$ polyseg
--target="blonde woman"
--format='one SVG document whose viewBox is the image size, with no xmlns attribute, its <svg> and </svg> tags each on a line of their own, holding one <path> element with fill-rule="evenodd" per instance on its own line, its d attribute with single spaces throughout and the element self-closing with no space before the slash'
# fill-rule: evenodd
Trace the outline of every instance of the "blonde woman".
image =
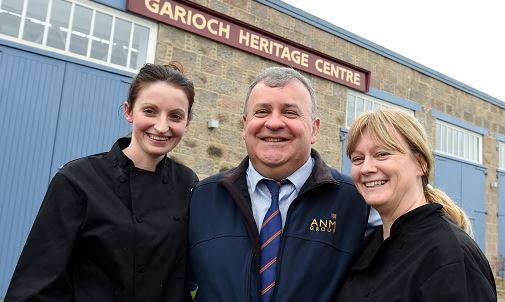
<svg viewBox="0 0 505 302">
<path fill-rule="evenodd" d="M 370 236 L 358 261 L 349 272 L 336 301 L 459 301 L 496 301 L 496 286 L 490 266 L 484 255 L 470 236 L 471 228 L 467 216 L 446 194 L 430 185 L 428 180 L 433 168 L 432 153 L 424 129 L 414 117 L 398 110 L 387 109 L 363 114 L 351 125 L 347 153 L 352 163 L 352 178 L 366 202 L 378 211 L 383 222 L 383 227 L 378 229 Z"/>
</svg>

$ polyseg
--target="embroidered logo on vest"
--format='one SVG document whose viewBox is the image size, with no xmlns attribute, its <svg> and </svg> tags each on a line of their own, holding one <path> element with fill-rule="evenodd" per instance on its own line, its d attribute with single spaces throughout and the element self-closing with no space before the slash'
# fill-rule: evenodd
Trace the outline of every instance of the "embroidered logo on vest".
<svg viewBox="0 0 505 302">
<path fill-rule="evenodd" d="M 331 213 L 330 215 L 330 219 L 321 219 L 313 218 L 309 228 L 311 230 L 309 231 L 334 233 L 336 230 L 336 213 Z"/>
</svg>

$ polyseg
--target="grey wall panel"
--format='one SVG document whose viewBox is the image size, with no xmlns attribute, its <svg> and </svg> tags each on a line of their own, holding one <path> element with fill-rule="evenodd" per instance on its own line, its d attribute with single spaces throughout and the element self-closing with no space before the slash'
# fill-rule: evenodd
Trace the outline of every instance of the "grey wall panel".
<svg viewBox="0 0 505 302">
<path fill-rule="evenodd" d="M 441 189 L 459 205 L 463 209 L 470 219 L 474 233 L 474 239 L 482 250 L 485 251 L 485 223 L 486 219 L 485 190 L 485 170 L 486 169 L 453 159 L 437 155 L 435 158 L 435 187 Z"/>
<path fill-rule="evenodd" d="M 84 66 L 68 63 L 67 66 L 55 144 L 53 162 L 51 170 L 52 175 L 67 162 L 76 158 L 109 150 L 113 142 L 119 137 L 127 135 L 130 130 L 130 126 L 124 119 L 121 106 L 126 97 L 130 79 Z"/>
<path fill-rule="evenodd" d="M 0 113 L 2 117 L 0 121 L 0 169 L 1 173 L 0 182 L 0 297 L 3 297 L 23 246 L 46 189 L 50 172 L 51 156 L 55 138 L 58 109 L 63 80 L 65 63 L 60 61 L 7 47 L 0 46 Z"/>
<path fill-rule="evenodd" d="M 116 139 L 129 133 L 131 127 L 124 119 L 121 106 L 125 99 L 131 78 L 123 75 L 46 57 L 26 51 L 0 45 L 0 123 L 0 169 L 1 173 L 0 182 L 0 298 L 4 297 L 13 272 L 50 180 L 59 168 L 70 160 L 90 154 L 107 151 Z"/>
<path fill-rule="evenodd" d="M 486 187 L 485 176 L 485 170 L 481 168 L 466 164 L 461 163 L 462 167 L 462 200 L 463 208 L 470 219 L 471 220 L 474 234 L 474 238 L 482 250 L 485 251 L 485 226 L 487 215 L 485 200 L 485 191 Z"/>
</svg>

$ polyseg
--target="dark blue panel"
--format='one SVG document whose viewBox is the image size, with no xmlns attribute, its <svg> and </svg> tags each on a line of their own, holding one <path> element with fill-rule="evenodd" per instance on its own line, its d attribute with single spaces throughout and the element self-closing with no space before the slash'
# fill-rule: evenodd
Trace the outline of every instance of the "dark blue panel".
<svg viewBox="0 0 505 302">
<path fill-rule="evenodd" d="M 51 172 L 53 176 L 67 161 L 87 155 L 107 151 L 118 137 L 127 135 L 130 131 L 130 125 L 125 121 L 121 107 L 126 98 L 129 84 L 131 79 L 114 74 L 75 64 L 67 63 L 66 74 L 61 104 Z"/>
<path fill-rule="evenodd" d="M 505 178 L 505 173 L 498 172 L 498 200 L 499 198 L 498 207 L 498 233 L 499 249 L 499 253 L 501 256 L 503 261 L 505 261 Z M 505 270 L 503 273 L 505 274 Z"/>
<path fill-rule="evenodd" d="M 485 251 L 485 223 L 486 219 L 485 194 L 485 169 L 480 167 L 437 155 L 435 157 L 435 187 L 441 189 L 449 195 L 465 212 L 470 218 L 472 225 L 475 239 L 481 249 Z"/>
<path fill-rule="evenodd" d="M 484 251 L 485 249 L 485 224 L 487 215 L 485 201 L 485 171 L 481 168 L 466 164 L 461 163 L 462 169 L 462 205 L 464 210 L 471 220 L 475 239 L 479 246 Z"/>
<path fill-rule="evenodd" d="M 4 297 L 9 282 L 29 231 L 46 190 L 49 179 L 51 158 L 55 136 L 57 116 L 63 81 L 65 63 L 53 59 L 0 45 L 0 112 L 3 116 L 0 120 L 0 169 L 1 173 L 0 182 L 0 247 L 0 297 Z"/>
<path fill-rule="evenodd" d="M 462 195 L 461 170 L 461 163 L 450 159 L 438 156 L 435 156 L 435 170 L 434 187 L 438 188 L 442 190 L 457 204 L 461 206 Z"/>
<path fill-rule="evenodd" d="M 347 156 L 346 152 L 348 140 L 348 132 L 345 130 L 341 129 L 341 133 L 342 149 L 341 172 L 348 175 L 351 175 L 351 164 L 350 160 Z"/>
</svg>

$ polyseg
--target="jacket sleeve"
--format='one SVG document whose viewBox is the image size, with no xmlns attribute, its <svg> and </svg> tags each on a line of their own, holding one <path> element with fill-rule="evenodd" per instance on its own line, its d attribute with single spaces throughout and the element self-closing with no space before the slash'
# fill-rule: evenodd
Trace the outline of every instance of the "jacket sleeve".
<svg viewBox="0 0 505 302">
<path fill-rule="evenodd" d="M 437 270 L 419 289 L 415 299 L 416 302 L 448 301 L 471 302 L 475 301 L 484 302 L 493 302 L 497 301 L 496 290 L 494 284 L 494 280 L 492 276 L 490 281 L 484 273 L 471 266 L 466 266 L 463 261 L 446 265 Z"/>
<path fill-rule="evenodd" d="M 7 292 L 5 300 L 10 302 L 27 301 L 73 301 L 73 294 L 72 283 L 67 270 L 74 245 L 84 213 L 81 198 L 76 190 L 66 177 L 58 173 L 51 182 L 31 230 L 20 257 Z"/>
</svg>

